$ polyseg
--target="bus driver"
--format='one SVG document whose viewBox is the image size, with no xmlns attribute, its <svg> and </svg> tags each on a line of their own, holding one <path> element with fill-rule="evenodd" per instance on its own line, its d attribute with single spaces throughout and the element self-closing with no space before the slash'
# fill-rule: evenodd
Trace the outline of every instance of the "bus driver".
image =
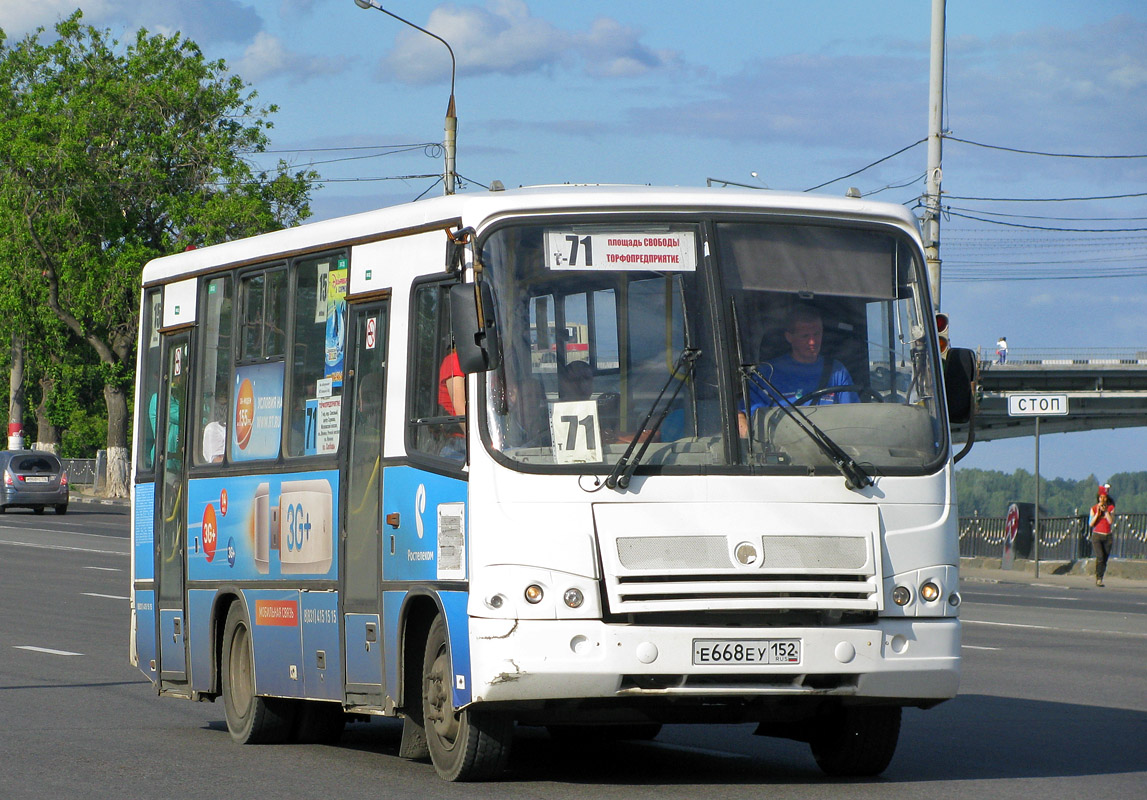
<svg viewBox="0 0 1147 800">
<path fill-rule="evenodd" d="M 820 313 L 810 306 L 796 305 L 787 315 L 784 336 L 790 347 L 791 352 L 761 364 L 759 371 L 788 401 L 798 405 L 802 397 L 824 388 L 853 385 L 853 380 L 846 367 L 837 360 L 827 361 L 820 353 L 823 339 L 823 322 Z M 750 378 L 749 383 L 749 416 L 757 409 L 774 405 L 775 401 L 765 389 Z M 823 394 L 814 402 L 818 405 L 860 402 L 856 391 L 842 391 Z M 744 411 L 738 411 L 738 426 L 741 437 L 748 437 L 748 417 Z"/>
</svg>

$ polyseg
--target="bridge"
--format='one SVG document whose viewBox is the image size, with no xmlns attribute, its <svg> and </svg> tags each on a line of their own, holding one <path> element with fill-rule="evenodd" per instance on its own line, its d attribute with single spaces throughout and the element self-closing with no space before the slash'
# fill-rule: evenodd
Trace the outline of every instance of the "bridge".
<svg viewBox="0 0 1147 800">
<path fill-rule="evenodd" d="M 978 442 L 1035 435 L 1035 417 L 1008 417 L 1008 397 L 1012 394 L 1052 393 L 1067 395 L 1070 412 L 1065 416 L 1040 417 L 1040 434 L 1147 426 L 1147 349 L 1101 348 L 1086 350 L 1009 348 L 1006 364 L 997 364 L 994 351 L 979 350 L 981 394 L 977 412 L 975 437 Z M 954 426 L 954 440 L 967 440 L 967 426 Z"/>
</svg>

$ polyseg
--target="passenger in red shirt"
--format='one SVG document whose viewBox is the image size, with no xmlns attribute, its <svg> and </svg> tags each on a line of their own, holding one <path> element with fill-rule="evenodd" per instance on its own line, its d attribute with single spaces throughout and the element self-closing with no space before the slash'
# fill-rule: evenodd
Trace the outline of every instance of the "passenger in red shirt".
<svg viewBox="0 0 1147 800">
<path fill-rule="evenodd" d="M 438 404 L 447 416 L 464 416 L 466 412 L 466 402 L 465 393 L 466 385 L 465 376 L 461 369 L 456 350 L 452 348 L 441 364 L 439 371 Z M 439 454 L 445 457 L 464 461 L 466 452 L 464 423 L 446 425 L 446 440 Z"/>
</svg>

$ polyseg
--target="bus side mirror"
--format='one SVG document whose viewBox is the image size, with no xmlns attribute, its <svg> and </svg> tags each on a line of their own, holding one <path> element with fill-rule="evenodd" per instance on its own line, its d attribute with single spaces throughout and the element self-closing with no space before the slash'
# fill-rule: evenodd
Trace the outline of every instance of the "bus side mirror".
<svg viewBox="0 0 1147 800">
<path fill-rule="evenodd" d="M 974 385 L 977 379 L 977 362 L 975 352 L 966 348 L 950 348 L 944 361 L 944 383 L 950 424 L 965 424 L 971 419 L 974 403 Z"/>
<path fill-rule="evenodd" d="M 494 316 L 494 306 L 489 285 L 485 283 L 458 283 L 450 288 L 450 306 L 455 346 L 461 369 L 465 374 L 485 372 L 497 368 L 502 360 L 497 328 Z"/>
</svg>

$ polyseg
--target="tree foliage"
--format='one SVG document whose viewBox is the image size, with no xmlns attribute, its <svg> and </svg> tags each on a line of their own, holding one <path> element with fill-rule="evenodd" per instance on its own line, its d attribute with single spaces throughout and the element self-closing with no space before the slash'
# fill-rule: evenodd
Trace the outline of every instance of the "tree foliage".
<svg viewBox="0 0 1147 800">
<path fill-rule="evenodd" d="M 274 172 L 256 171 L 245 156 L 266 150 L 270 116 L 276 109 L 255 106 L 256 94 L 222 62 L 206 60 L 196 43 L 176 35 L 153 35 L 141 29 L 125 47 L 105 32 L 83 24 L 80 11 L 58 24 L 49 42 L 43 28 L 12 45 L 0 29 L 0 307 L 9 325 L 37 331 L 40 342 L 62 343 L 69 334 L 88 346 L 103 375 L 109 449 L 127 446 L 127 397 L 133 376 L 141 270 L 147 260 L 173 252 L 293 225 L 309 216 L 309 194 L 315 174 L 309 171 L 292 172 L 282 161 Z"/>
<path fill-rule="evenodd" d="M 1033 473 L 1018 469 L 1010 475 L 999 471 L 960 468 L 955 471 L 960 516 L 1004 516 L 1011 502 L 1035 502 L 1035 481 Z M 1071 516 L 1083 513 L 1094 503 L 1099 482 L 1093 475 L 1081 480 L 1042 478 L 1040 486 L 1040 504 L 1042 512 L 1050 516 Z M 1119 513 L 1147 513 L 1147 472 L 1116 473 L 1108 479 Z"/>
</svg>

